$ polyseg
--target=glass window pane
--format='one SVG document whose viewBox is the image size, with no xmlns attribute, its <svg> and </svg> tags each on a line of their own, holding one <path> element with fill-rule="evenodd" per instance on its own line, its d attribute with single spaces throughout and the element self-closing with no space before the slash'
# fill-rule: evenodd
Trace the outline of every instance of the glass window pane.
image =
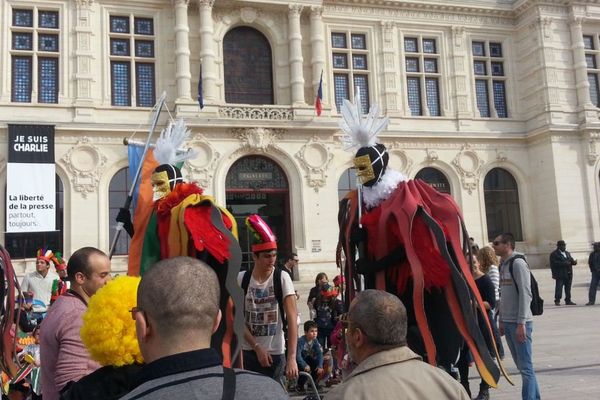
<svg viewBox="0 0 600 400">
<path fill-rule="evenodd" d="M 500 43 L 490 43 L 489 45 L 490 57 L 502 57 L 502 48 Z"/>
<path fill-rule="evenodd" d="M 41 103 L 58 103 L 58 58 L 38 58 L 38 82 L 39 86 L 38 101 Z"/>
<path fill-rule="evenodd" d="M 128 56 L 130 55 L 129 44 L 129 39 L 120 39 L 110 38 L 111 55 L 118 56 Z"/>
<path fill-rule="evenodd" d="M 409 72 L 419 72 L 419 59 L 417 58 L 411 57 L 407 57 L 406 60 L 406 71 Z"/>
<path fill-rule="evenodd" d="M 109 242 L 112 243 L 115 233 L 114 224 L 115 226 L 115 219 L 120 207 L 122 207 L 127 196 L 131 183 L 131 179 L 129 179 L 129 168 L 123 168 L 116 173 L 111 180 L 109 186 L 109 206 L 108 225 L 110 226 L 109 233 Z M 130 240 L 128 234 L 121 234 L 115 246 L 115 254 L 128 254 Z"/>
<path fill-rule="evenodd" d="M 424 181 L 429 184 L 439 192 L 444 193 L 451 194 L 449 181 L 445 175 L 440 170 L 431 167 L 427 167 L 422 169 L 416 174 L 415 179 L 419 179 Z"/>
<path fill-rule="evenodd" d="M 344 99 L 349 99 L 349 86 L 348 75 L 344 74 L 334 74 L 334 83 L 335 97 L 336 105 L 339 112 Z"/>
<path fill-rule="evenodd" d="M 365 70 L 367 69 L 367 55 L 365 54 L 363 55 L 354 55 L 352 56 L 353 62 L 353 67 L 354 69 Z"/>
<path fill-rule="evenodd" d="M 361 106 L 363 114 L 369 112 L 369 100 L 368 79 L 368 75 L 354 75 L 354 86 L 355 90 L 359 92 L 360 96 Z"/>
<path fill-rule="evenodd" d="M 486 216 L 489 240 L 493 240 L 495 237 L 503 232 L 511 232 L 517 241 L 523 240 L 520 213 L 519 195 L 517 183 L 513 176 L 507 171 L 501 168 L 493 168 L 486 176 L 484 180 L 484 199 L 486 210 Z"/>
<path fill-rule="evenodd" d="M 13 9 L 13 26 L 29 27 L 33 27 L 33 10 L 23 10 Z"/>
<path fill-rule="evenodd" d="M 484 42 L 472 42 L 472 51 L 474 56 L 484 56 L 486 55 L 485 50 L 485 46 Z"/>
<path fill-rule="evenodd" d="M 435 39 L 423 39 L 423 51 L 424 53 L 437 54 L 436 43 Z"/>
<path fill-rule="evenodd" d="M 588 74 L 589 90 L 590 95 L 590 99 L 593 105 L 600 106 L 600 93 L 598 75 L 596 74 Z"/>
<path fill-rule="evenodd" d="M 506 99 L 505 88 L 505 81 L 494 81 L 493 86 L 494 104 L 498 117 L 503 118 L 508 118 Z"/>
<path fill-rule="evenodd" d="M 404 41 L 404 47 L 406 52 L 418 52 L 418 48 L 417 39 L 415 38 L 405 38 Z"/>
<path fill-rule="evenodd" d="M 437 73 L 438 71 L 437 63 L 437 59 L 426 59 L 428 58 L 424 59 L 424 68 L 425 72 L 430 73 Z"/>
<path fill-rule="evenodd" d="M 430 116 L 440 116 L 441 114 L 440 108 L 439 91 L 438 78 L 426 78 L 425 82 L 426 86 L 426 93 L 427 105 L 429 112 Z"/>
<path fill-rule="evenodd" d="M 407 77 L 407 90 L 409 105 L 411 112 L 411 116 L 418 116 L 422 115 L 421 104 L 421 98 L 420 85 L 419 78 Z"/>
<path fill-rule="evenodd" d="M 135 27 L 134 34 L 147 35 L 152 35 L 154 34 L 153 25 L 153 19 L 151 18 L 136 18 L 134 19 Z"/>
<path fill-rule="evenodd" d="M 347 56 L 346 54 L 338 53 L 334 53 L 333 56 L 333 66 L 334 68 L 338 68 L 347 69 L 348 67 L 347 60 Z"/>
<path fill-rule="evenodd" d="M 58 11 L 39 11 L 38 15 L 39 19 L 38 24 L 40 28 L 48 28 L 57 29 L 59 28 L 58 23 L 59 22 L 58 17 Z"/>
<path fill-rule="evenodd" d="M 111 16 L 110 19 L 110 32 L 115 33 L 128 33 L 130 32 L 129 21 L 129 17 L 125 16 Z"/>
<path fill-rule="evenodd" d="M 491 63 L 492 75 L 495 76 L 504 76 L 503 63 L 501 62 L 493 62 Z"/>
<path fill-rule="evenodd" d="M 476 94 L 477 104 L 481 117 L 491 117 L 490 112 L 488 96 L 487 80 L 475 80 L 476 88 Z"/>
<path fill-rule="evenodd" d="M 31 102 L 32 80 L 32 57 L 26 57 L 12 56 L 12 88 L 11 92 L 12 98 L 12 102 Z"/>
<path fill-rule="evenodd" d="M 32 50 L 32 33 L 14 32 L 12 34 L 12 50 Z"/>
<path fill-rule="evenodd" d="M 350 168 L 344 172 L 340 178 L 338 185 L 338 198 L 340 201 L 346 196 L 349 191 L 356 189 L 357 182 L 356 177 L 356 168 Z"/>
<path fill-rule="evenodd" d="M 111 61 L 111 83 L 112 105 L 117 106 L 131 106 L 130 77 L 130 62 L 123 62 Z"/>
<path fill-rule="evenodd" d="M 150 57 L 150 58 L 154 57 L 154 42 L 152 41 L 140 40 L 136 40 L 135 43 L 136 48 L 135 49 L 135 56 L 138 57 Z"/>
<path fill-rule="evenodd" d="M 591 54 L 587 54 L 585 55 L 586 59 L 587 68 L 592 69 L 596 69 L 596 59 L 595 55 Z"/>
<path fill-rule="evenodd" d="M 346 39 L 346 34 L 344 33 L 332 33 L 331 35 L 332 43 L 332 47 L 335 48 L 347 48 Z"/>
<path fill-rule="evenodd" d="M 57 52 L 59 51 L 59 44 L 58 35 L 40 34 L 38 36 L 38 48 L 40 51 Z"/>
<path fill-rule="evenodd" d="M 366 45 L 366 36 L 363 34 L 352 34 L 351 36 L 352 48 L 355 49 L 364 50 L 367 48 Z"/>
<path fill-rule="evenodd" d="M 137 106 L 142 107 L 152 107 L 155 102 L 154 77 L 154 64 L 148 63 L 136 63 L 136 72 L 137 94 Z"/>
<path fill-rule="evenodd" d="M 474 61 L 474 71 L 475 75 L 486 75 L 486 62 L 484 61 Z"/>
<path fill-rule="evenodd" d="M 594 49 L 593 37 L 591 36 L 583 36 L 583 40 L 585 49 L 590 49 L 590 50 Z"/>
</svg>

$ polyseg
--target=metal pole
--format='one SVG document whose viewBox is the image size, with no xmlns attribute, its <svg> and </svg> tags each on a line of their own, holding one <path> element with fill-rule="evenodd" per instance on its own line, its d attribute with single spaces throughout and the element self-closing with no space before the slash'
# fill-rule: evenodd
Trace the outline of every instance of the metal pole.
<svg viewBox="0 0 600 400">
<path fill-rule="evenodd" d="M 137 183 L 140 177 L 143 164 L 149 148 L 151 139 L 159 119 L 161 111 L 166 99 L 166 92 L 163 91 L 162 95 L 157 102 L 154 116 L 148 132 L 148 136 L 146 142 L 139 166 L 134 177 L 128 196 L 123 207 L 124 208 L 129 209 L 133 198 L 133 194 Z M 123 229 L 123 223 L 118 221 L 116 228 L 115 235 L 111 244 L 109 254 L 109 258 L 112 259 L 120 234 Z"/>
</svg>

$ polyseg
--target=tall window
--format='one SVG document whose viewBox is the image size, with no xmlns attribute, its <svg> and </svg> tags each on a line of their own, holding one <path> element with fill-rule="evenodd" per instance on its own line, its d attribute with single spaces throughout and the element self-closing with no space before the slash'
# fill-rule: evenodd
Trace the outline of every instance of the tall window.
<svg viewBox="0 0 600 400">
<path fill-rule="evenodd" d="M 109 211 L 108 215 L 109 237 L 109 243 L 112 244 L 115 235 L 116 217 L 119 211 L 119 208 L 123 206 L 128 195 L 132 181 L 129 172 L 129 168 L 127 167 L 118 171 L 111 180 L 109 186 Z M 114 254 L 121 255 L 128 254 L 130 239 L 126 231 L 122 231 L 116 244 L 115 250 Z"/>
<path fill-rule="evenodd" d="M 359 91 L 361 99 L 362 112 L 368 112 L 369 108 L 369 68 L 367 39 L 366 34 L 347 31 L 345 32 L 331 32 L 332 56 L 333 74 L 336 106 L 339 111 L 344 99 L 354 99 L 355 92 Z"/>
<path fill-rule="evenodd" d="M 427 167 L 422 169 L 416 174 L 415 179 L 420 179 L 426 182 L 441 193 L 451 194 L 450 184 L 447 178 L 444 173 L 436 168 L 431 167 Z"/>
<path fill-rule="evenodd" d="M 134 104 L 139 107 L 152 107 L 155 102 L 155 69 L 154 26 L 152 18 L 113 15 L 109 17 L 110 29 L 110 59 L 111 81 L 111 104 L 115 106 L 130 106 Z"/>
<path fill-rule="evenodd" d="M 357 188 L 356 168 L 352 167 L 353 168 L 349 168 L 343 173 L 338 182 L 338 197 L 340 201 L 345 197 L 348 192 Z"/>
<path fill-rule="evenodd" d="M 273 68 L 271 47 L 266 37 L 259 31 L 250 27 L 243 26 L 229 30 L 223 40 L 225 88 L 225 99 L 227 103 L 242 104 L 274 104 L 273 83 Z"/>
<path fill-rule="evenodd" d="M 481 117 L 508 118 L 507 102 L 506 95 L 506 78 L 504 68 L 504 60 L 502 44 L 497 42 L 481 41 L 472 41 L 473 64 L 475 79 L 475 90 L 478 109 Z"/>
<path fill-rule="evenodd" d="M 519 198 L 517 183 L 513 176 L 507 170 L 500 168 L 493 168 L 486 176 L 484 182 L 484 194 L 488 234 L 488 238 L 491 242 L 498 235 L 505 232 L 511 232 L 517 241 L 523 240 L 520 211 Z"/>
<path fill-rule="evenodd" d="M 598 36 L 584 35 L 583 39 L 585 51 L 585 57 L 587 66 L 590 98 L 591 101 L 595 106 L 600 107 L 600 89 L 599 82 L 600 70 L 598 67 L 598 62 L 597 58 L 600 53 L 599 48 Z"/>
<path fill-rule="evenodd" d="M 62 182 L 58 175 L 56 175 L 55 182 L 56 196 L 55 200 L 56 208 L 56 231 L 48 232 L 16 233 L 5 233 L 5 245 L 7 250 L 13 259 L 34 258 L 38 249 L 46 246 L 54 252 L 59 251 L 64 253 L 63 245 L 64 215 L 64 192 Z"/>
<path fill-rule="evenodd" d="M 59 80 L 58 76 L 59 64 L 59 11 L 37 9 L 20 9 L 12 8 L 11 37 L 11 102 L 32 103 L 32 93 L 37 93 L 37 103 L 58 103 L 58 96 Z"/>
<path fill-rule="evenodd" d="M 439 80 L 441 75 L 439 71 L 440 62 L 440 58 L 436 39 L 432 38 L 412 37 L 405 37 L 404 42 L 405 64 L 407 80 L 407 94 L 409 107 L 412 115 L 417 116 L 427 115 L 432 116 L 441 116 Z"/>
</svg>

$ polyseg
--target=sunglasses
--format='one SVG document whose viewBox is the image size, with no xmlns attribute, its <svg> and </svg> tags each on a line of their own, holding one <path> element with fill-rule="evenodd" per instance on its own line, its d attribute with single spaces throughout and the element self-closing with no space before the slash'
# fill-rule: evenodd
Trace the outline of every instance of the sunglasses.
<svg viewBox="0 0 600 400">
<path fill-rule="evenodd" d="M 139 312 L 143 313 L 143 310 L 137 307 L 134 307 L 129 310 L 129 311 L 131 314 L 132 319 L 135 320 L 136 318 L 136 314 Z"/>
</svg>

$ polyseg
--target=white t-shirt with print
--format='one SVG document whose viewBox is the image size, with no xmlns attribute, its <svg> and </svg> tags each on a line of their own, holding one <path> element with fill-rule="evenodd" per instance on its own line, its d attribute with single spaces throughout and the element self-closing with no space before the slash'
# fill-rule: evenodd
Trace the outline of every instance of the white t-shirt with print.
<svg viewBox="0 0 600 400">
<path fill-rule="evenodd" d="M 262 283 L 257 282 L 252 275 L 250 279 L 245 299 L 245 321 L 256 341 L 269 353 L 275 355 L 285 354 L 285 345 L 282 322 L 276 297 L 274 291 L 273 279 L 274 273 L 271 273 L 268 279 Z M 289 274 L 282 272 L 281 277 L 283 300 L 288 296 L 295 295 L 293 284 Z M 245 271 L 238 274 L 238 283 L 241 287 Z M 252 350 L 252 348 L 245 340 L 242 345 L 243 350 Z"/>
</svg>

